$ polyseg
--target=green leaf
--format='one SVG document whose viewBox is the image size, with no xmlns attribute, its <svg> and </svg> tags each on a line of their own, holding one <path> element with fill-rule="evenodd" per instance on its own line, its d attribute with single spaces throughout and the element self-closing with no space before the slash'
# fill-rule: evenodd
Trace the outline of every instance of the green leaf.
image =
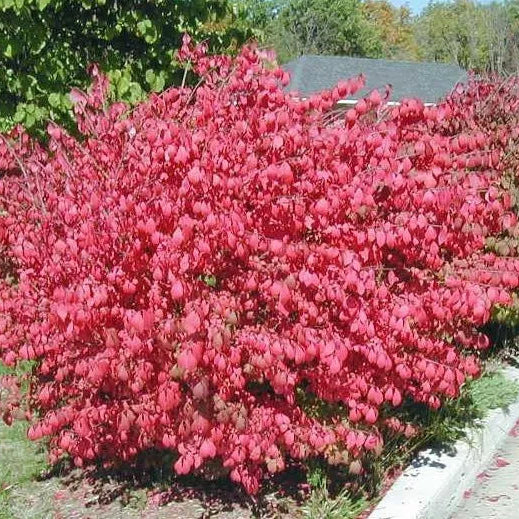
<svg viewBox="0 0 519 519">
<path fill-rule="evenodd" d="M 154 84 L 156 79 L 155 73 L 152 69 L 148 69 L 147 71 L 146 69 L 145 77 L 148 84 L 149 84 L 152 88 Z"/>
<path fill-rule="evenodd" d="M 145 19 L 137 23 L 137 28 L 140 35 L 144 37 L 145 41 L 150 44 L 154 43 L 157 39 L 158 33 L 157 29 L 149 19 Z"/>
<path fill-rule="evenodd" d="M 7 42 L 3 48 L 3 53 L 6 57 L 11 58 L 13 58 L 15 54 L 15 50 L 13 45 L 11 42 Z"/>
<path fill-rule="evenodd" d="M 18 123 L 22 122 L 25 118 L 25 112 L 21 106 L 18 106 L 16 111 L 13 117 L 13 121 L 16 123 Z"/>
<path fill-rule="evenodd" d="M 50 106 L 54 107 L 54 108 L 58 107 L 61 103 L 61 98 L 60 94 L 56 93 L 51 93 L 48 98 L 48 99 Z"/>
<path fill-rule="evenodd" d="M 164 88 L 165 82 L 165 75 L 163 71 L 160 71 L 158 75 L 151 69 L 147 69 L 145 76 L 146 80 L 151 89 L 156 92 L 160 91 Z"/>
<path fill-rule="evenodd" d="M 62 106 L 66 109 L 70 109 L 73 107 L 73 103 L 69 95 L 65 95 L 63 98 L 62 102 Z"/>
<path fill-rule="evenodd" d="M 138 31 L 141 36 L 144 36 L 148 30 L 152 27 L 152 22 L 148 19 L 144 19 L 137 23 L 137 27 Z"/>
<path fill-rule="evenodd" d="M 51 0 L 37 0 L 37 4 L 40 11 L 42 11 L 50 4 Z"/>
<path fill-rule="evenodd" d="M 117 88 L 119 96 L 124 96 L 124 95 L 128 90 L 130 86 L 130 80 L 128 76 L 124 74 L 119 80 L 117 84 Z"/>
<path fill-rule="evenodd" d="M 165 85 L 165 75 L 162 71 L 157 77 L 154 85 L 153 88 L 154 91 L 158 92 L 163 90 Z"/>
<path fill-rule="evenodd" d="M 120 31 L 118 30 L 116 26 L 111 26 L 106 28 L 105 37 L 105 38 L 109 41 L 113 39 L 118 35 Z"/>
<path fill-rule="evenodd" d="M 32 128 L 34 125 L 36 121 L 36 120 L 35 116 L 31 114 L 27 114 L 25 120 L 25 124 L 27 127 L 28 128 Z"/>
<path fill-rule="evenodd" d="M 213 275 L 201 275 L 200 278 L 207 286 L 211 288 L 215 288 L 217 285 L 217 278 Z"/>
<path fill-rule="evenodd" d="M 132 82 L 130 86 L 129 93 L 130 91 L 129 100 L 131 102 L 136 102 L 142 99 L 143 93 L 143 91 L 141 87 L 138 83 L 134 82 Z"/>
<path fill-rule="evenodd" d="M 4 9 L 8 9 L 14 6 L 14 0 L 0 0 L 0 8 Z"/>
<path fill-rule="evenodd" d="M 109 76 L 110 80 L 116 83 L 118 83 L 121 77 L 122 77 L 122 73 L 121 70 L 118 69 L 116 70 L 109 72 Z"/>
</svg>

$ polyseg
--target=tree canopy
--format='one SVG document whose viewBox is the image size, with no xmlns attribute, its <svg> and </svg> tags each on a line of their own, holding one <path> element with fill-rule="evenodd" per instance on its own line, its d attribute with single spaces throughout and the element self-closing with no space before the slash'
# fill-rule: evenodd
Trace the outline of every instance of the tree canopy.
<svg viewBox="0 0 519 519">
<path fill-rule="evenodd" d="M 414 22 L 412 14 L 409 8 L 405 6 L 401 7 L 395 7 L 387 0 L 367 0 L 362 5 L 363 11 L 368 21 L 376 30 L 382 43 L 382 53 L 384 57 L 399 59 L 417 59 L 419 55 L 419 50 L 414 33 Z"/>
<path fill-rule="evenodd" d="M 307 54 L 344 54 L 360 56 L 378 57 L 382 55 L 382 44 L 381 39 L 374 25 L 370 24 L 362 8 L 362 2 L 358 0 L 289 0 L 281 5 L 279 11 L 272 25 L 272 40 L 282 60 L 296 55 Z"/>
<path fill-rule="evenodd" d="M 23 122 L 29 129 L 45 118 L 67 119 L 70 106 L 68 94 L 71 87 L 82 87 L 88 83 L 87 64 L 97 62 L 110 77 L 116 98 L 133 102 L 142 98 L 144 91 L 159 90 L 178 80 L 178 69 L 175 65 L 174 52 L 179 46 L 182 34 L 187 31 L 197 40 L 208 39 L 211 48 L 216 51 L 233 50 L 254 33 L 241 17 L 241 11 L 232 3 L 225 0 L 156 0 L 152 2 L 140 0 L 0 0 L 0 116 L 16 122 Z"/>
<path fill-rule="evenodd" d="M 465 0 L 457 0 L 453 2 L 432 2 L 417 19 L 415 23 L 417 41 L 422 59 L 457 63 L 464 68 L 500 74 L 517 70 L 519 62 L 518 48 L 519 36 L 519 20 L 517 14 L 518 2 L 492 3 L 487 5 Z"/>
</svg>

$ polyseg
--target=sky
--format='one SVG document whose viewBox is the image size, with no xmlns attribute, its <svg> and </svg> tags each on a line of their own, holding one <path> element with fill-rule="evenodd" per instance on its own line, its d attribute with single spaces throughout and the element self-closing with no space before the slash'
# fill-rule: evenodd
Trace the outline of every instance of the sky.
<svg viewBox="0 0 519 519">
<path fill-rule="evenodd" d="M 406 5 L 411 9 L 414 14 L 417 14 L 428 4 L 429 0 L 391 0 L 392 4 L 398 7 Z"/>
<path fill-rule="evenodd" d="M 405 5 L 409 7 L 414 14 L 419 14 L 425 6 L 426 7 L 430 0 L 390 0 L 392 4 L 398 7 Z M 484 0 L 480 3 L 486 3 L 490 0 Z"/>
</svg>

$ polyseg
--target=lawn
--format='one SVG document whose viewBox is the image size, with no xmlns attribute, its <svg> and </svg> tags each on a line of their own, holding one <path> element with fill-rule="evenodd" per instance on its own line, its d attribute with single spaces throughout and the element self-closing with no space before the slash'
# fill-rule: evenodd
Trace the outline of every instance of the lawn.
<svg viewBox="0 0 519 519">
<path fill-rule="evenodd" d="M 16 422 L 10 427 L 3 424 L 0 427 L 0 519 L 7 519 L 18 517 L 30 518 L 48 517 L 48 510 L 42 502 L 39 510 L 14 507 L 15 504 L 19 504 L 15 498 L 22 489 L 27 490 L 33 487 L 37 490 L 40 485 L 37 480 L 46 467 L 45 454 L 41 444 L 30 442 L 26 437 L 26 424 L 22 422 Z"/>
</svg>

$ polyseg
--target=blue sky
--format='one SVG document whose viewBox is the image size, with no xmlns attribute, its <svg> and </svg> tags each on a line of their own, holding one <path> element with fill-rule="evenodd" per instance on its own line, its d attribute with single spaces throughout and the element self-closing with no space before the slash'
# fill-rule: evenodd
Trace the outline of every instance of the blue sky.
<svg viewBox="0 0 519 519">
<path fill-rule="evenodd" d="M 393 5 L 397 6 L 408 5 L 414 14 L 418 14 L 429 2 L 429 0 L 390 0 L 393 4 Z M 481 3 L 486 3 L 485 0 Z"/>
<path fill-rule="evenodd" d="M 417 14 L 428 4 L 428 0 L 391 0 L 391 1 L 394 5 L 399 7 L 403 5 L 408 5 L 411 9 L 413 13 Z"/>
</svg>

